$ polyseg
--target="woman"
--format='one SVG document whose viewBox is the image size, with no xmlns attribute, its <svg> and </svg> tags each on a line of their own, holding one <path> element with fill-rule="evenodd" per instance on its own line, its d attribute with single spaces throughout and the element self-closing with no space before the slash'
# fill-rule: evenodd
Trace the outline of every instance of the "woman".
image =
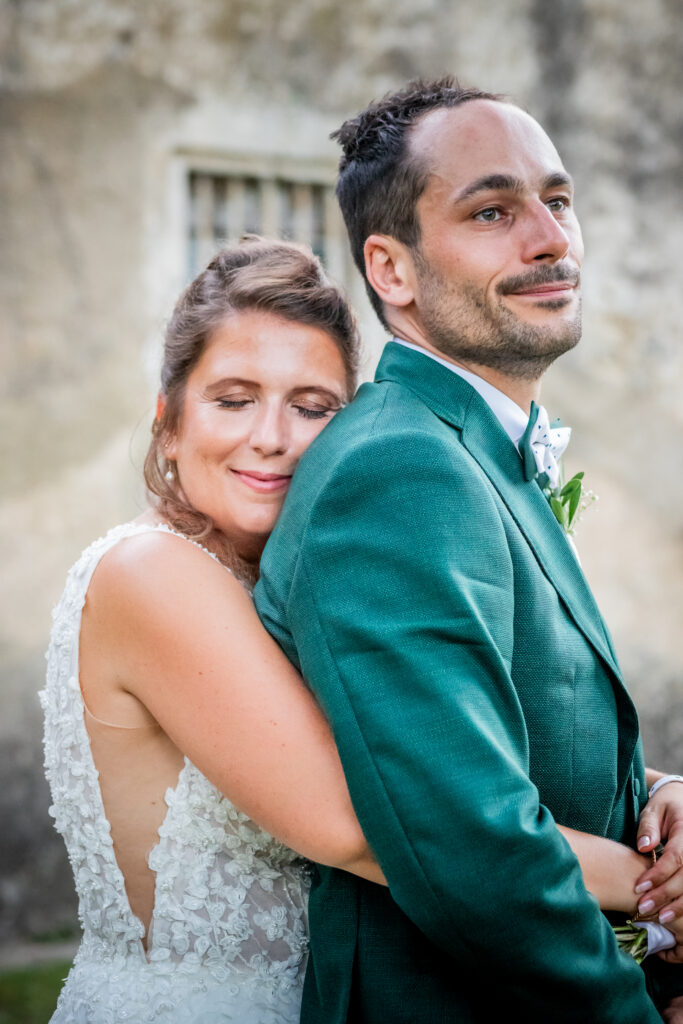
<svg viewBox="0 0 683 1024">
<path fill-rule="evenodd" d="M 167 331 L 161 393 L 145 474 L 156 505 L 134 522 L 117 528 L 88 548 L 71 572 L 55 617 L 44 693 L 46 762 L 56 825 L 66 841 L 79 896 L 84 937 L 52 1023 L 130 1020 L 201 1024 L 279 1024 L 298 1021 L 306 948 L 306 857 L 384 883 L 353 814 L 339 760 L 324 718 L 293 668 L 260 624 L 248 596 L 260 555 L 277 518 L 298 459 L 325 424 L 354 393 L 359 345 L 352 314 L 311 253 L 297 246 L 252 239 L 219 253 L 180 298 Z M 635 907 L 634 887 L 646 864 L 641 857 L 615 844 L 565 832 L 582 860 L 588 885 L 607 907 L 631 912 Z"/>
</svg>

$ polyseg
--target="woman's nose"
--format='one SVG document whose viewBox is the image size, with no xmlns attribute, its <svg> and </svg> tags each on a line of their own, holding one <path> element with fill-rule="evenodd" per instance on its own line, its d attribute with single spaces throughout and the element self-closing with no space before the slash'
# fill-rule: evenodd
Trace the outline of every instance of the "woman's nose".
<svg viewBox="0 0 683 1024">
<path fill-rule="evenodd" d="M 289 433 L 286 419 L 281 410 L 265 406 L 261 406 L 257 411 L 249 438 L 251 447 L 264 455 L 282 454 L 287 450 L 289 442 Z"/>
</svg>

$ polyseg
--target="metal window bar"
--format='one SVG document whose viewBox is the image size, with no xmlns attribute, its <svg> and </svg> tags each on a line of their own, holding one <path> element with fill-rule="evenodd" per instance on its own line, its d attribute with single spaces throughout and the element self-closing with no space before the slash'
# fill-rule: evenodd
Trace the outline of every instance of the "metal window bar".
<svg viewBox="0 0 683 1024">
<path fill-rule="evenodd" d="M 343 282 L 346 266 L 344 233 L 332 187 L 316 183 L 303 183 L 284 180 L 191 171 L 189 175 L 188 271 L 191 277 L 207 264 L 216 250 L 227 242 L 234 242 L 246 233 L 255 233 L 270 237 L 280 237 L 309 244 L 336 279 Z"/>
</svg>

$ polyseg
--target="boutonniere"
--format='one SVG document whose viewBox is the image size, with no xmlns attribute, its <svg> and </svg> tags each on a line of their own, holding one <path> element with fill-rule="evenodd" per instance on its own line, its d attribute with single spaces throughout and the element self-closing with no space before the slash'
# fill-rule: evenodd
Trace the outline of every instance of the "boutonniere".
<svg viewBox="0 0 683 1024">
<path fill-rule="evenodd" d="M 535 480 L 546 498 L 557 521 L 568 535 L 573 535 L 580 516 L 598 498 L 593 492 L 585 490 L 583 484 L 584 472 L 578 472 L 565 484 L 561 460 L 571 435 L 571 428 L 563 427 L 559 418 L 550 422 L 545 408 L 532 401 L 528 424 L 518 445 L 523 461 L 526 480 Z"/>
<path fill-rule="evenodd" d="M 564 483 L 561 479 L 559 484 L 553 488 L 547 483 L 542 490 L 549 503 L 554 516 L 567 535 L 573 536 L 577 525 L 581 517 L 588 507 L 598 500 L 598 496 L 592 491 L 584 489 L 584 471 L 575 474 L 568 482 Z M 562 469 L 560 465 L 560 474 L 562 478 Z"/>
</svg>

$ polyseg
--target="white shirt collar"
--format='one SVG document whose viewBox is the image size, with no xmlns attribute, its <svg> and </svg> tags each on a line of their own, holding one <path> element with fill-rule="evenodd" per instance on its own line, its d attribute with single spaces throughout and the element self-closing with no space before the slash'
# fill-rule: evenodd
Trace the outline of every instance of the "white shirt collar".
<svg viewBox="0 0 683 1024">
<path fill-rule="evenodd" d="M 477 391 L 490 408 L 513 443 L 517 446 L 527 426 L 529 415 L 509 397 L 479 376 L 448 361 L 421 347 L 393 336 L 393 341 L 400 345 L 421 353 L 444 366 L 464 379 Z"/>
</svg>

